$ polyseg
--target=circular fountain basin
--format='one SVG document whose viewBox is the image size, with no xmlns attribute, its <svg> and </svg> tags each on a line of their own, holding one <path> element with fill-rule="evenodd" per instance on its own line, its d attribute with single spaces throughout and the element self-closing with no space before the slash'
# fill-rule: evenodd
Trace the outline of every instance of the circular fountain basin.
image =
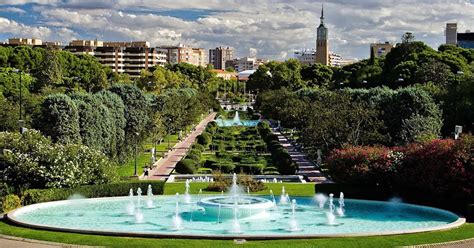
<svg viewBox="0 0 474 248">
<path fill-rule="evenodd" d="M 264 217 L 267 210 L 274 207 L 274 203 L 268 199 L 260 197 L 241 196 L 234 201 L 234 198 L 227 196 L 222 196 L 218 197 L 208 197 L 203 199 L 199 201 L 197 205 L 204 208 L 206 215 L 211 216 L 218 217 L 224 219 L 234 218 L 234 209 L 237 208 L 237 212 L 238 218 L 244 218 L 252 216 L 259 217 Z"/>
<path fill-rule="evenodd" d="M 152 237 L 170 237 L 228 239 L 240 238 L 249 239 L 265 239 L 355 236 L 399 234 L 449 229 L 463 224 L 466 220 L 448 211 L 429 207 L 407 204 L 345 199 L 345 217 L 336 216 L 333 224 L 328 224 L 327 213 L 329 209 L 320 209 L 311 197 L 296 197 L 296 207 L 293 218 L 290 204 L 283 205 L 279 204 L 272 206 L 271 197 L 250 197 L 254 204 L 247 204 L 253 208 L 264 209 L 267 214 L 263 217 L 256 218 L 250 217 L 237 219 L 240 227 L 239 233 L 233 233 L 235 225 L 234 219 L 230 218 L 218 220 L 215 214 L 210 214 L 215 208 L 216 204 L 224 204 L 229 200 L 219 197 L 203 196 L 201 201 L 193 195 L 190 204 L 179 204 L 178 215 L 182 221 L 181 229 L 177 230 L 174 226 L 173 220 L 176 216 L 176 196 L 152 196 L 153 208 L 147 207 L 145 203 L 148 197 L 142 197 L 140 210 L 132 212 L 143 214 L 143 218 L 140 222 L 127 209 L 130 203 L 129 197 L 102 198 L 60 201 L 36 204 L 23 207 L 11 212 L 6 216 L 15 223 L 32 228 L 94 234 Z M 135 196 L 132 202 L 137 206 L 137 200 Z M 184 197 L 180 196 L 180 202 L 184 203 Z M 335 203 L 337 208 L 337 197 Z"/>
</svg>

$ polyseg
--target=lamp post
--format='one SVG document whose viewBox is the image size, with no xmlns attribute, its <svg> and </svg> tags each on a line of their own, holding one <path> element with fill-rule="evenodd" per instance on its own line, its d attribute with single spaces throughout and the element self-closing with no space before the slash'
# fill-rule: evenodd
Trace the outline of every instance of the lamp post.
<svg viewBox="0 0 474 248">
<path fill-rule="evenodd" d="M 134 169 L 134 176 L 136 177 L 138 176 L 137 171 L 137 153 L 138 139 L 139 133 L 137 132 L 134 134 L 136 135 L 135 150 L 135 154 Z"/>
<path fill-rule="evenodd" d="M 457 94 L 460 83 L 460 79 L 464 74 L 464 72 L 462 71 L 457 71 L 455 76 L 456 78 L 455 87 L 454 89 L 456 93 L 456 99 L 455 103 L 454 120 L 456 123 L 458 120 L 458 105 L 459 99 L 458 95 L 460 94 Z"/>
<path fill-rule="evenodd" d="M 18 73 L 20 77 L 20 81 L 19 88 L 20 92 L 19 107 L 19 118 L 18 122 L 20 134 L 21 133 L 23 132 L 23 128 L 22 111 L 22 71 L 18 69 L 13 69 L 14 74 L 15 73 Z"/>
</svg>

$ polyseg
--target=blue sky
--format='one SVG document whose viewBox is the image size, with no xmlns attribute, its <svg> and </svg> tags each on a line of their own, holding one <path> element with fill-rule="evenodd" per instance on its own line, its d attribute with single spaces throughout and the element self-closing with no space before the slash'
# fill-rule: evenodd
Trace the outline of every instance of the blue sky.
<svg viewBox="0 0 474 248">
<path fill-rule="evenodd" d="M 319 22 L 321 2 L 309 0 L 172 0 L 113 0 L 107 1 L 85 0 L 0 0 L 0 41 L 12 37 L 33 37 L 66 43 L 72 39 L 129 40 L 148 40 L 155 46 L 182 43 L 207 49 L 221 45 L 234 47 L 238 56 L 256 55 L 265 58 L 282 60 L 292 57 L 293 49 L 306 48 L 313 48 L 315 43 L 315 30 Z M 326 23 L 329 29 L 330 49 L 346 58 L 356 58 L 360 59 L 369 57 L 369 43 L 388 41 L 398 43 L 402 34 L 407 31 L 413 32 L 418 40 L 424 41 L 435 48 L 444 42 L 444 28 L 446 22 L 458 22 L 461 31 L 468 29 L 474 30 L 474 0 L 420 0 L 416 1 L 400 0 L 325 0 Z"/>
</svg>

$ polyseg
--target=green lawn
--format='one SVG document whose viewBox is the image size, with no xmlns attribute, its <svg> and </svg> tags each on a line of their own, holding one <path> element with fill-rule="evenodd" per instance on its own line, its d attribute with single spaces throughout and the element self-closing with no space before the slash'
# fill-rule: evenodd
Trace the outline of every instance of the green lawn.
<svg viewBox="0 0 474 248">
<path fill-rule="evenodd" d="M 271 189 L 276 196 L 280 195 L 281 193 L 282 186 L 284 186 L 287 193 L 291 196 L 313 196 L 315 191 L 313 183 L 308 183 L 304 184 L 300 183 L 266 183 L 267 189 L 259 192 L 254 192 L 251 194 L 262 195 L 269 195 Z M 185 184 L 181 182 L 177 183 L 165 183 L 164 194 L 171 195 L 177 193 L 183 194 L 185 190 Z M 205 189 L 209 183 L 190 183 L 190 194 L 197 194 L 201 188 L 204 194 L 220 194 L 220 192 L 216 192 L 206 191 Z"/>
<path fill-rule="evenodd" d="M 77 234 L 36 230 L 14 226 L 2 221 L 0 224 L 0 234 L 47 241 L 83 245 L 103 246 L 112 247 L 218 247 L 322 247 L 388 247 L 444 242 L 470 238 L 474 237 L 474 224 L 467 224 L 455 229 L 443 231 L 415 234 L 384 236 L 372 237 L 342 238 L 330 238 L 289 240 L 249 241 L 242 245 L 236 245 L 233 241 L 219 240 L 170 239 L 132 238 Z"/>
</svg>

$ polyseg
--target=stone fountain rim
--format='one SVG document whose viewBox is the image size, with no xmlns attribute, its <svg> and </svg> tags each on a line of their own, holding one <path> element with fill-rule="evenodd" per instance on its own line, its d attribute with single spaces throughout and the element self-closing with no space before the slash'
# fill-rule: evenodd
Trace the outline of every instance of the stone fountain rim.
<svg viewBox="0 0 474 248">
<path fill-rule="evenodd" d="M 249 198 L 256 199 L 260 200 L 260 202 L 251 204 L 237 204 L 238 208 L 241 209 L 264 209 L 262 210 L 268 209 L 274 206 L 275 204 L 270 200 L 263 197 L 255 196 L 250 196 L 244 195 L 246 196 L 242 196 L 239 198 Z M 230 196 L 209 196 L 211 197 L 206 197 L 201 199 L 197 204 L 200 206 L 205 208 L 208 207 L 218 208 L 219 206 L 222 208 L 233 208 L 236 206 L 233 204 L 221 204 L 208 201 L 212 199 L 225 198 L 233 198 Z"/>
</svg>

